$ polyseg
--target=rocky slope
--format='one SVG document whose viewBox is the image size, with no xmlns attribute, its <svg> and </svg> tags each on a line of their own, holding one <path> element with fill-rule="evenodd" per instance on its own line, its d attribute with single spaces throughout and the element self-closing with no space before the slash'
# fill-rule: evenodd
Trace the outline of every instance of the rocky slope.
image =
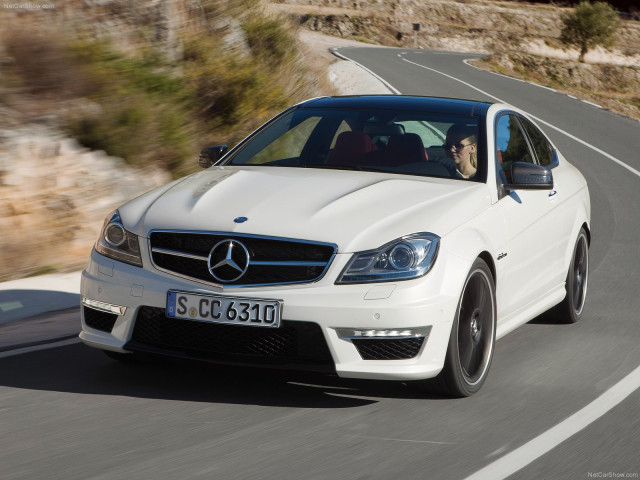
<svg viewBox="0 0 640 480">
<path fill-rule="evenodd" d="M 99 118 L 109 106 L 109 97 L 100 103 L 85 96 L 95 90 L 87 78 L 97 84 L 104 81 L 104 70 L 91 72 L 96 78 L 88 77 L 59 45 L 62 37 L 83 40 L 110 39 L 110 48 L 127 58 L 138 58 L 143 50 L 162 54 L 162 64 L 174 68 L 173 74 L 180 75 L 179 60 L 184 56 L 185 38 L 214 38 L 226 55 L 249 56 L 251 46 L 240 22 L 251 15 L 260 15 L 259 0 L 248 0 L 241 5 L 231 0 L 68 0 L 58 2 L 51 9 L 22 7 L 18 2 L 0 9 L 0 281 L 55 271 L 68 271 L 83 268 L 107 213 L 125 201 L 171 180 L 171 175 L 151 159 L 135 167 L 119 158 L 85 148 L 65 132 L 65 120 L 79 115 Z M 207 142 L 211 139 L 194 138 L 192 171 L 197 169 L 198 141 Z M 150 141 L 142 134 L 132 129 L 125 135 L 140 143 Z"/>
<path fill-rule="evenodd" d="M 24 91 L 9 72 L 16 61 L 5 48 L 10 41 L 6 33 L 19 26 L 33 38 L 43 35 L 43 25 L 62 31 L 76 31 L 94 37 L 108 36 L 120 51 L 133 54 L 140 48 L 153 43 L 171 61 L 178 61 L 184 53 L 184 32 L 202 32 L 221 39 L 225 49 L 245 56 L 250 48 L 236 15 L 244 14 L 233 0 L 69 0 L 58 2 L 53 10 L 0 9 L 0 89 L 0 281 L 53 271 L 69 271 L 83 267 L 106 215 L 124 201 L 170 180 L 170 175 L 156 165 L 144 168 L 134 167 L 98 151 L 90 151 L 65 134 L 60 125 L 60 112 L 84 112 L 96 109 L 96 105 L 87 99 L 44 96 Z M 417 39 L 419 48 L 493 52 L 493 67 L 511 75 L 529 74 L 542 84 L 554 76 L 558 87 L 570 89 L 578 85 L 592 93 L 608 89 L 614 78 L 627 85 L 631 96 L 639 94 L 640 28 L 637 22 L 627 22 L 614 52 L 593 52 L 584 66 L 565 58 L 575 53 L 562 50 L 556 41 L 560 29 L 558 9 L 545 6 L 490 1 L 402 0 L 283 0 L 264 3 L 266 12 L 284 12 L 304 27 L 301 50 L 317 80 L 328 72 L 344 93 L 357 93 L 346 79 L 360 72 L 336 62 L 326 51 L 328 44 L 360 41 L 397 46 L 413 47 L 413 22 L 422 25 Z M 31 67 L 40 70 L 49 68 L 55 79 L 66 73 L 58 67 L 66 59 L 53 57 L 48 66 L 42 62 Z M 314 94 L 341 92 L 327 82 L 319 81 Z M 318 33 L 332 34 L 336 40 L 329 41 Z M 604 58 L 609 63 L 597 66 L 592 63 Z M 638 112 L 632 106 L 626 113 L 632 116 Z M 380 86 L 366 84 L 369 92 Z M 625 66 L 612 66 L 612 58 Z"/>
<path fill-rule="evenodd" d="M 622 21 L 615 46 L 609 51 L 598 47 L 587 53 L 584 64 L 577 61 L 578 51 L 564 46 L 558 41 L 563 24 L 561 18 L 569 10 L 552 5 L 486 0 L 431 0 L 427 2 L 416 0 L 387 1 L 367 0 L 352 1 L 342 0 L 278 0 L 269 6 L 273 11 L 286 12 L 308 29 L 347 39 L 357 39 L 390 46 L 411 47 L 439 50 L 488 53 L 488 60 L 477 62 L 478 66 L 541 84 L 592 101 L 621 114 L 640 119 L 640 21 Z M 416 22 L 421 26 L 414 38 L 413 26 Z"/>
</svg>

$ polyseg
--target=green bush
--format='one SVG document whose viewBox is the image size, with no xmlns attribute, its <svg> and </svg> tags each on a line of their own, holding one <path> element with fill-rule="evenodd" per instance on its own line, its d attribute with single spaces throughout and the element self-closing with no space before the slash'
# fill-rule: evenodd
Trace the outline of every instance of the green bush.
<svg viewBox="0 0 640 480">
<path fill-rule="evenodd" d="M 579 61 L 583 63 L 586 52 L 591 49 L 597 46 L 610 47 L 615 41 L 615 35 L 620 25 L 618 15 L 614 8 L 605 2 L 599 1 L 592 4 L 589 0 L 584 0 L 576 7 L 573 12 L 564 16 L 563 21 L 564 26 L 561 32 L 560 40 L 567 45 L 573 45 L 580 48 Z"/>
<path fill-rule="evenodd" d="M 290 102 L 286 89 L 279 80 L 279 75 L 276 68 L 255 60 L 252 56 L 240 56 L 225 53 L 214 55 L 209 53 L 223 51 L 215 38 L 194 38 L 185 44 L 185 59 L 184 70 L 190 86 L 195 93 L 201 118 L 210 128 L 215 128 L 226 134 L 239 128 L 245 133 L 264 121 Z"/>
<path fill-rule="evenodd" d="M 226 143 L 231 146 L 279 111 L 297 101 L 316 95 L 315 80 L 307 71 L 297 53 L 297 40 L 285 18 L 266 17 L 260 14 L 260 0 L 201 0 L 197 27 L 179 31 L 183 55 L 180 59 L 168 58 L 148 40 L 148 23 L 137 23 L 137 35 L 142 45 L 125 53 L 118 51 L 108 39 L 95 39 L 91 32 L 79 33 L 73 41 L 66 34 L 42 31 L 37 36 L 27 31 L 12 36 L 8 51 L 17 60 L 9 75 L 3 74 L 4 81 L 14 83 L 33 95 L 67 99 L 87 98 L 91 102 L 70 102 L 71 108 L 61 109 L 67 132 L 88 148 L 102 150 L 133 165 L 152 164 L 167 168 L 176 176 L 195 170 L 197 153 L 205 145 Z M 234 19 L 241 28 L 236 42 L 246 41 L 247 48 L 228 48 L 219 25 L 227 18 Z M 136 9 L 124 9 L 122 14 L 136 20 Z"/>
<path fill-rule="evenodd" d="M 175 171 L 183 162 L 194 157 L 194 137 L 190 127 L 192 115 L 192 94 L 182 78 L 174 76 L 158 54 L 149 50 L 138 59 L 126 57 L 110 48 L 109 42 L 100 41 L 77 42 L 70 47 L 98 88 L 91 98 L 100 105 L 100 113 L 70 117 L 67 126 L 70 132 L 82 144 L 89 148 L 104 150 L 107 154 L 123 158 L 130 164 L 139 165 L 150 163 Z"/>
<path fill-rule="evenodd" d="M 295 38 L 286 27 L 286 23 L 280 18 L 274 17 L 270 18 L 266 18 L 262 16 L 255 15 L 243 24 L 243 28 L 246 35 L 247 41 L 254 57 L 271 64 L 271 68 L 277 67 L 295 58 L 297 50 Z"/>
</svg>

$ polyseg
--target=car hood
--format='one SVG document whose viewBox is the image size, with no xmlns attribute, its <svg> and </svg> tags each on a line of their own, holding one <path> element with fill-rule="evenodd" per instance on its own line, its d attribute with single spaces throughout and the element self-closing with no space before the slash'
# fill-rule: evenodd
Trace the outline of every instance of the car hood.
<svg viewBox="0 0 640 480">
<path fill-rule="evenodd" d="M 416 232 L 430 232 L 441 236 L 468 220 L 490 205 L 490 199 L 485 185 L 479 183 L 380 173 L 276 167 L 214 167 L 139 197 L 119 209 L 126 228 L 145 238 L 153 230 L 176 230 L 230 232 L 310 240 L 336 244 L 341 252 L 352 252 L 375 248 L 396 238 Z M 244 223 L 233 222 L 237 217 L 247 217 Z"/>
</svg>

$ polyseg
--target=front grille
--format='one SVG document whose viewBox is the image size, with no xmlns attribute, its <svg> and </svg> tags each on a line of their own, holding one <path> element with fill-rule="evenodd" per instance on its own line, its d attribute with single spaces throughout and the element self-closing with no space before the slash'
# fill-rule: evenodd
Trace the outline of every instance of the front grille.
<svg viewBox="0 0 640 480">
<path fill-rule="evenodd" d="M 353 344 L 355 345 L 362 359 L 367 360 L 400 360 L 413 358 L 418 355 L 424 341 L 424 337 L 415 337 L 417 338 L 395 339 L 352 339 Z"/>
<path fill-rule="evenodd" d="M 110 333 L 112 330 L 117 319 L 117 314 L 110 313 L 98 310 L 83 305 L 83 312 L 85 324 L 91 328 Z"/>
<path fill-rule="evenodd" d="M 201 233 L 166 231 L 155 231 L 150 234 L 151 256 L 154 266 L 170 273 L 210 283 L 222 283 L 230 287 L 301 283 L 317 281 L 324 275 L 337 249 L 336 245 L 297 240 L 234 234 L 216 233 Z M 209 269 L 209 256 L 213 248 L 222 240 L 231 240 L 242 243 L 248 251 L 249 261 L 246 272 L 236 279 L 226 281 L 214 278 Z"/>
<path fill-rule="evenodd" d="M 229 325 L 168 318 L 162 308 L 148 307 L 141 307 L 138 313 L 131 342 L 125 346 L 126 349 L 152 352 L 199 359 L 219 363 L 243 365 L 278 366 L 288 368 L 299 368 L 312 370 L 331 371 L 335 369 L 331 355 L 319 325 L 309 322 L 282 321 L 280 328 L 266 328 Z"/>
</svg>

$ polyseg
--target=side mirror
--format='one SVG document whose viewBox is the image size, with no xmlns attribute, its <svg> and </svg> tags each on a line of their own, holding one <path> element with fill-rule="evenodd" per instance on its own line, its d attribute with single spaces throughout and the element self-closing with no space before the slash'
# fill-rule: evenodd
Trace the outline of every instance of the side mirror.
<svg viewBox="0 0 640 480">
<path fill-rule="evenodd" d="M 540 165 L 522 162 L 514 162 L 511 167 L 511 177 L 512 183 L 504 185 L 505 190 L 549 190 L 553 189 L 554 182 L 551 170 L 545 167 Z"/>
<path fill-rule="evenodd" d="M 199 166 L 206 169 L 217 163 L 220 158 L 222 158 L 228 149 L 227 145 L 208 146 L 201 150 L 198 160 Z"/>
</svg>

